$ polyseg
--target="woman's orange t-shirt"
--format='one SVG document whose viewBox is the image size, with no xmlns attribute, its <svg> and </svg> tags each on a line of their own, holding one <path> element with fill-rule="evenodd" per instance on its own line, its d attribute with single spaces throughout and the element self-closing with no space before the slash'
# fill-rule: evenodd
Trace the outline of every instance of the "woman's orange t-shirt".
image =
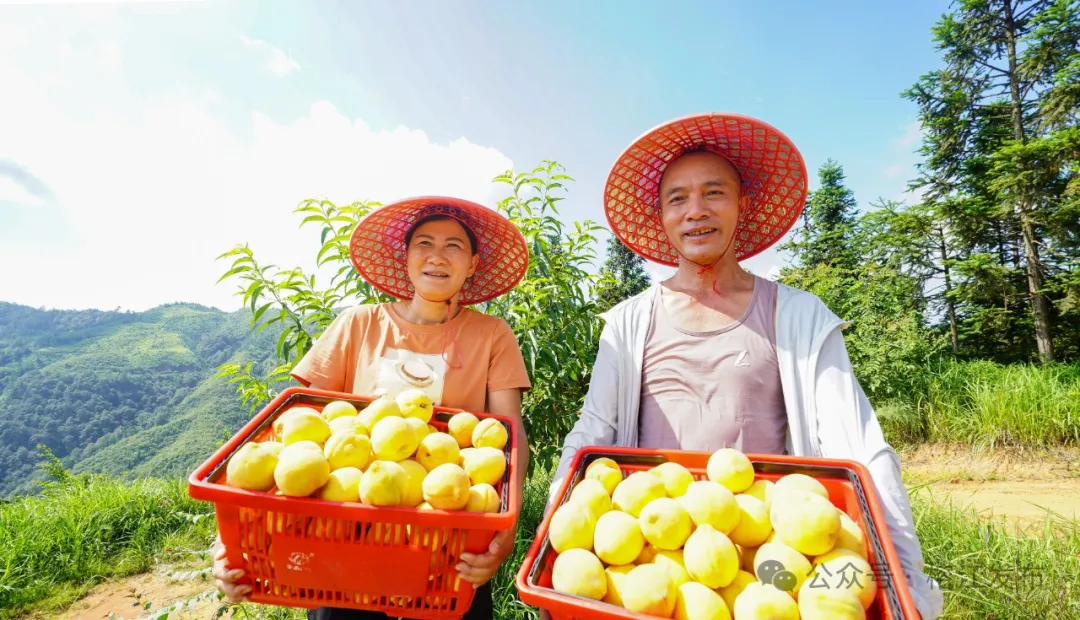
<svg viewBox="0 0 1080 620">
<path fill-rule="evenodd" d="M 292 376 L 303 385 L 374 398 L 385 395 L 393 397 L 402 390 L 417 387 L 423 389 L 437 406 L 480 412 L 487 412 L 487 392 L 516 388 L 528 390 L 531 386 L 524 360 L 513 331 L 503 319 L 466 308 L 451 320 L 454 339 L 443 354 L 449 332 L 447 324 L 426 326 L 407 323 L 390 304 L 365 304 L 346 309 L 336 317 L 292 371 Z"/>
</svg>

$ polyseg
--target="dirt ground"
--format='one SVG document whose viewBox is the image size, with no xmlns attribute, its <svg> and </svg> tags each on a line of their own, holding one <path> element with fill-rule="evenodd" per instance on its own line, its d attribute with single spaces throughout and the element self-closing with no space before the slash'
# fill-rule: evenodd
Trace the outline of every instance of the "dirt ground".
<svg viewBox="0 0 1080 620">
<path fill-rule="evenodd" d="M 146 573 L 101 584 L 90 591 L 88 595 L 57 616 L 47 616 L 58 620 L 131 620 L 157 617 L 164 610 L 175 605 L 180 607 L 168 616 L 170 620 L 205 620 L 214 617 L 220 604 L 216 597 L 200 594 L 209 592 L 213 587 L 211 581 L 195 580 L 171 576 L 173 569 L 163 568 L 152 573 Z"/>
</svg>

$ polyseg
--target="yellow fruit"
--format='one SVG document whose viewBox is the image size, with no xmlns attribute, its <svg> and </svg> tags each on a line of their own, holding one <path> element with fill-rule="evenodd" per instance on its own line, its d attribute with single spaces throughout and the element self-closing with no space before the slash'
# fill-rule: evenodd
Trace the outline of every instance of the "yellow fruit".
<svg viewBox="0 0 1080 620">
<path fill-rule="evenodd" d="M 488 484 L 479 484 L 470 487 L 469 494 L 469 498 L 465 508 L 467 512 L 495 513 L 500 511 L 501 507 L 501 499 L 494 487 Z"/>
<path fill-rule="evenodd" d="M 756 498 L 765 504 L 767 510 L 770 508 L 775 488 L 775 483 L 769 480 L 763 479 L 758 479 L 750 487 L 742 493 Z"/>
<path fill-rule="evenodd" d="M 277 449 L 263 441 L 262 443 L 246 443 L 231 457 L 226 469 L 226 483 L 230 486 L 251 491 L 268 491 L 275 485 L 274 472 L 279 460 L 279 454 Z"/>
<path fill-rule="evenodd" d="M 743 549 L 743 552 L 740 558 L 740 569 L 753 574 L 754 572 L 754 562 L 757 551 L 761 547 L 749 547 Z"/>
<path fill-rule="evenodd" d="M 325 457 L 320 450 L 310 448 L 305 445 L 286 445 L 279 456 L 274 472 L 274 479 L 279 491 L 285 496 L 302 497 L 310 496 L 328 481 L 330 473 L 330 467 Z"/>
<path fill-rule="evenodd" d="M 417 419 L 421 420 L 425 425 L 430 421 L 433 415 L 433 403 L 431 398 L 421 389 L 412 388 L 402 391 L 396 396 L 395 401 L 398 406 L 400 413 L 403 417 Z"/>
<path fill-rule="evenodd" d="M 402 491 L 406 484 L 408 476 L 404 468 L 397 462 L 382 460 L 375 460 L 365 471 L 359 485 L 360 501 L 365 504 L 376 506 L 400 506 L 402 502 Z"/>
<path fill-rule="evenodd" d="M 727 586 L 718 589 L 717 591 L 723 599 L 730 610 L 734 608 L 735 602 L 738 596 L 749 584 L 757 582 L 756 576 L 744 570 L 740 570 L 733 581 Z"/>
<path fill-rule="evenodd" d="M 441 528 L 431 527 L 426 528 L 424 527 L 414 526 L 410 524 L 406 526 L 407 533 L 410 541 L 416 542 L 419 537 L 418 544 L 424 548 L 436 550 L 445 544 L 447 537 Z M 422 502 L 417 508 L 417 510 L 433 510 L 432 506 L 426 502 Z"/>
<path fill-rule="evenodd" d="M 387 417 L 402 417 L 400 409 L 394 400 L 386 397 L 379 397 L 360 410 L 357 417 L 369 434 L 377 422 Z"/>
<path fill-rule="evenodd" d="M 332 435 L 340 432 L 349 431 L 357 434 L 367 436 L 369 433 L 369 429 L 365 428 L 357 416 L 344 416 L 336 418 L 328 423 Z"/>
<path fill-rule="evenodd" d="M 598 480 L 592 479 L 586 479 L 578 483 L 570 493 L 569 502 L 582 503 L 587 506 L 595 519 L 612 509 L 611 501 L 605 488 Z"/>
<path fill-rule="evenodd" d="M 614 460 L 607 457 L 602 457 L 594 460 L 587 466 L 585 472 L 587 477 L 594 469 L 601 468 L 610 468 L 618 470 L 620 469 L 619 465 Z"/>
<path fill-rule="evenodd" d="M 448 421 L 448 432 L 457 442 L 460 448 L 471 447 L 472 435 L 474 430 L 480 421 L 474 414 L 467 412 L 459 412 L 451 417 Z"/>
<path fill-rule="evenodd" d="M 850 550 L 856 553 L 862 558 L 867 559 L 868 555 L 864 532 L 860 527 L 852 518 L 842 511 L 840 513 L 841 527 L 835 548 L 840 548 Z"/>
<path fill-rule="evenodd" d="M 715 482 L 706 480 L 693 482 L 677 501 L 685 508 L 696 526 L 709 525 L 718 531 L 726 534 L 732 531 L 737 525 L 741 517 L 739 506 L 734 494 L 725 487 Z"/>
<path fill-rule="evenodd" d="M 702 525 L 688 538 L 683 548 L 683 556 L 686 569 L 692 579 L 714 589 L 726 586 L 732 582 L 739 570 L 739 558 L 734 545 L 727 536 L 708 525 Z"/>
<path fill-rule="evenodd" d="M 666 491 L 660 479 L 645 471 L 639 471 L 629 475 L 617 485 L 612 493 L 612 504 L 614 509 L 627 513 L 634 517 L 638 517 L 645 506 L 652 501 L 666 496 Z"/>
<path fill-rule="evenodd" d="M 458 464 L 463 467 L 466 457 L 471 453 L 475 452 L 475 448 L 470 447 L 466 448 L 462 448 L 458 447 L 459 451 Z M 455 447 L 457 445 L 456 439 L 454 440 Z M 451 437 L 452 441 L 454 439 Z"/>
<path fill-rule="evenodd" d="M 741 594 L 736 598 L 733 614 L 737 620 L 742 619 L 767 618 L 771 620 L 801 620 L 798 605 L 791 596 L 771 585 L 756 582 L 748 584 Z"/>
<path fill-rule="evenodd" d="M 444 463 L 459 464 L 460 449 L 456 441 L 449 434 L 436 432 L 422 438 L 416 451 L 416 458 L 429 472 Z"/>
<path fill-rule="evenodd" d="M 508 440 L 508 435 L 506 429 L 500 421 L 492 418 L 486 418 L 478 423 L 473 430 L 471 437 L 471 445 L 476 448 L 491 447 L 499 450 L 503 450 Z"/>
<path fill-rule="evenodd" d="M 429 471 L 422 484 L 424 498 L 433 508 L 441 510 L 461 510 L 467 505 L 469 498 L 470 480 L 465 471 L 458 465 L 451 463 L 444 463 Z"/>
<path fill-rule="evenodd" d="M 410 459 L 406 459 L 397 463 L 406 471 L 407 481 L 402 489 L 401 506 L 414 507 L 424 502 L 422 484 L 428 472 L 421 464 L 414 460 Z"/>
<path fill-rule="evenodd" d="M 418 418 L 407 417 L 404 418 L 406 422 L 413 430 L 417 438 L 418 442 L 428 435 L 430 434 L 430 426 Z"/>
<path fill-rule="evenodd" d="M 259 442 L 264 448 L 272 451 L 276 455 L 274 456 L 279 456 L 285 445 L 277 441 L 271 440 L 266 441 Z"/>
<path fill-rule="evenodd" d="M 676 587 L 680 586 L 684 583 L 690 581 L 690 577 L 685 567 L 683 551 L 679 550 L 672 551 L 668 550 L 657 550 L 649 563 L 664 567 L 667 571 L 669 576 Z"/>
<path fill-rule="evenodd" d="M 313 409 L 296 411 L 282 423 L 282 443 L 286 446 L 305 440 L 321 445 L 328 439 L 331 433 L 328 423 Z"/>
<path fill-rule="evenodd" d="M 602 600 L 605 602 L 622 607 L 624 605 L 621 594 L 626 575 L 636 567 L 633 565 L 623 565 L 619 566 L 610 566 L 605 569 L 605 574 L 607 583 L 605 596 Z"/>
<path fill-rule="evenodd" d="M 674 462 L 665 462 L 648 471 L 658 477 L 663 483 L 668 497 L 675 498 L 679 497 L 685 493 L 688 486 L 694 482 L 694 476 L 683 466 Z"/>
<path fill-rule="evenodd" d="M 638 565 L 648 563 L 652 563 L 657 555 L 659 550 L 647 543 L 643 547 L 641 552 L 634 561 L 633 563 Z"/>
<path fill-rule="evenodd" d="M 594 530 L 597 522 L 586 505 L 572 502 L 568 502 L 556 508 L 550 519 L 548 532 L 551 543 L 556 552 L 561 553 L 567 550 L 577 548 L 593 550 L 594 542 Z"/>
<path fill-rule="evenodd" d="M 789 546 L 781 542 L 768 542 L 759 547 L 754 557 L 754 575 L 763 583 L 770 584 L 794 597 L 811 572 L 811 564 L 805 556 Z"/>
<path fill-rule="evenodd" d="M 350 431 L 343 431 L 331 435 L 324 447 L 323 452 L 329 463 L 332 471 L 345 467 L 352 467 L 362 470 L 368 466 L 373 458 L 371 443 L 369 437 Z"/>
<path fill-rule="evenodd" d="M 774 491 L 774 497 L 779 494 L 792 490 L 798 490 L 807 491 L 819 495 L 828 500 L 828 491 L 822 483 L 813 477 L 803 474 L 788 474 L 778 479 L 775 484 Z"/>
<path fill-rule="evenodd" d="M 743 494 L 739 494 L 734 497 L 739 507 L 740 515 L 738 525 L 728 534 L 730 539 L 736 544 L 746 547 L 757 547 L 764 543 L 772 532 L 769 512 L 764 502 L 755 497 Z"/>
<path fill-rule="evenodd" d="M 506 456 L 501 450 L 491 447 L 478 447 L 465 458 L 463 467 L 473 484 L 485 484 L 495 485 L 501 480 L 506 469 Z"/>
<path fill-rule="evenodd" d="M 639 516 L 639 525 L 645 539 L 659 550 L 675 550 L 681 548 L 691 534 L 692 528 L 692 522 L 689 514 L 676 500 L 669 497 L 663 497 L 652 501 L 643 508 Z"/>
<path fill-rule="evenodd" d="M 600 466 L 586 472 L 585 478 L 599 481 L 605 488 L 610 496 L 612 495 L 616 487 L 624 480 L 623 475 L 620 469 L 606 466 Z"/>
<path fill-rule="evenodd" d="M 359 484 L 364 472 L 354 467 L 342 467 L 331 472 L 325 485 L 318 490 L 318 497 L 323 500 L 343 502 L 357 502 L 359 498 Z"/>
<path fill-rule="evenodd" d="M 653 564 L 645 564 L 636 567 L 627 574 L 623 581 L 622 597 L 625 608 L 630 611 L 642 614 L 670 618 L 674 611 L 677 598 L 677 590 L 664 568 Z"/>
<path fill-rule="evenodd" d="M 357 410 L 352 404 L 346 401 L 333 401 L 325 406 L 322 411 L 323 418 L 328 422 L 341 417 L 353 417 L 357 415 Z"/>
<path fill-rule="evenodd" d="M 866 614 L 865 609 L 855 594 L 847 590 L 841 590 L 825 587 L 814 587 L 811 581 L 806 581 L 799 593 L 797 605 L 801 620 L 865 620 Z"/>
<path fill-rule="evenodd" d="M 290 418 L 295 415 L 303 412 L 322 416 L 318 410 L 310 407 L 302 406 L 294 406 L 279 415 L 272 424 L 272 432 L 274 437 L 280 441 L 283 436 L 283 430 L 285 422 Z"/>
<path fill-rule="evenodd" d="M 848 592 L 854 594 L 864 609 L 868 609 L 873 602 L 877 592 L 877 585 L 871 565 L 855 552 L 847 549 L 836 549 L 816 558 L 813 563 L 815 575 L 810 577 L 800 590 L 800 598 L 809 585 L 812 590 L 825 589 Z"/>
<path fill-rule="evenodd" d="M 828 500 L 814 493 L 802 490 L 787 490 L 776 494 L 770 512 L 770 517 L 777 540 L 790 546 L 804 555 L 815 556 L 824 554 L 833 549 L 836 543 L 841 527 L 840 511 Z"/>
<path fill-rule="evenodd" d="M 419 442 L 415 432 L 402 417 L 385 417 L 378 421 L 371 430 L 371 441 L 372 449 L 377 459 L 388 461 L 401 461 L 410 457 L 417 449 Z"/>
<path fill-rule="evenodd" d="M 731 620 L 731 614 L 726 604 L 719 594 L 700 583 L 694 582 L 688 582 L 678 586 L 674 616 L 675 620 Z"/>
<path fill-rule="evenodd" d="M 606 513 L 596 520 L 593 536 L 593 548 L 599 558 L 608 565 L 623 565 L 632 563 L 641 553 L 645 542 L 637 519 L 627 513 L 615 510 Z"/>
<path fill-rule="evenodd" d="M 722 448 L 711 455 L 707 463 L 707 479 L 721 484 L 733 493 L 741 493 L 750 487 L 755 480 L 753 465 L 745 454 L 732 448 Z"/>
<path fill-rule="evenodd" d="M 558 555 L 554 562 L 552 572 L 552 586 L 555 591 L 596 600 L 602 600 L 607 593 L 607 580 L 604 568 L 600 560 L 592 553 L 585 549 L 572 549 Z"/>
</svg>

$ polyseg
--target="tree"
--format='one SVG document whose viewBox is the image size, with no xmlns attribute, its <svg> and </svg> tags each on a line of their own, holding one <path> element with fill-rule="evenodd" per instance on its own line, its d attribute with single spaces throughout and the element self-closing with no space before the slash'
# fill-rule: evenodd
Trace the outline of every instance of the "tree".
<svg viewBox="0 0 1080 620">
<path fill-rule="evenodd" d="M 632 251 L 615 235 L 611 235 L 607 242 L 606 257 L 597 291 L 597 308 L 603 311 L 611 308 L 621 301 L 631 297 L 645 290 L 650 286 L 651 280 L 644 267 L 644 259 Z"/>
<path fill-rule="evenodd" d="M 853 246 L 857 203 L 853 192 L 844 185 L 845 176 L 841 164 L 829 159 L 818 170 L 820 188 L 809 193 L 803 216 L 803 224 L 796 232 L 794 240 L 782 247 L 793 252 L 800 264 L 807 266 L 828 265 L 850 270 L 855 268 L 857 261 L 857 251 Z"/>
</svg>

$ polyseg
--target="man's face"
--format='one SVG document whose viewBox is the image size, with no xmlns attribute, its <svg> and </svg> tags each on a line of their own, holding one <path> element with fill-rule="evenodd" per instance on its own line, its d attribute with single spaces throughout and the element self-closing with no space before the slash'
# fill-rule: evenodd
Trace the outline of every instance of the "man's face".
<svg viewBox="0 0 1080 620">
<path fill-rule="evenodd" d="M 427 222 L 416 229 L 407 250 L 407 266 L 410 280 L 422 297 L 435 302 L 450 299 L 460 291 L 466 279 L 474 274 L 479 257 L 473 253 L 470 241 L 463 226 L 458 221 L 446 219 Z"/>
<path fill-rule="evenodd" d="M 682 256 L 698 264 L 711 265 L 720 258 L 735 232 L 739 217 L 740 206 L 743 201 L 740 197 L 740 181 L 737 171 L 724 157 L 708 152 L 685 154 L 669 164 L 661 181 L 659 191 L 663 226 L 669 240 Z"/>
</svg>

